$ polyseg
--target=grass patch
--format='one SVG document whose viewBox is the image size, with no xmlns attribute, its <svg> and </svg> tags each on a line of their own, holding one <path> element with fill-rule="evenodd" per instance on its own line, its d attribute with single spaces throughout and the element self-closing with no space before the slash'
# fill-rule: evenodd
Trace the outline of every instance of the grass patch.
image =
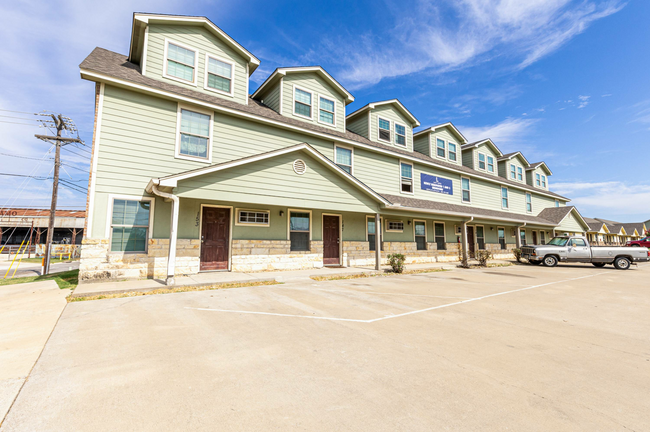
<svg viewBox="0 0 650 432">
<path fill-rule="evenodd" d="M 75 297 L 69 296 L 67 299 L 68 302 L 74 302 L 95 300 L 121 298 L 144 296 L 153 295 L 200 291 L 245 287 L 282 284 L 282 282 L 272 281 L 255 281 L 257 282 L 229 283 L 216 284 L 201 286 L 185 286 L 170 288 L 162 288 L 149 291 L 133 291 L 111 294 L 103 294 L 92 296 L 85 296 Z"/>
<path fill-rule="evenodd" d="M 49 280 L 53 280 L 56 282 L 60 289 L 74 289 L 78 284 L 78 278 L 79 270 L 73 270 L 40 276 L 32 276 L 9 279 L 0 279 L 0 286 L 44 281 Z"/>
<path fill-rule="evenodd" d="M 362 273 L 346 275 L 318 276 L 310 276 L 311 279 L 318 281 L 331 281 L 353 279 L 363 278 L 378 277 L 393 276 L 404 275 L 417 274 L 438 272 L 449 271 L 448 269 L 437 268 L 435 269 L 426 269 L 406 270 L 402 273 L 397 273 L 390 271 L 386 271 L 382 273 Z"/>
<path fill-rule="evenodd" d="M 52 257 L 50 260 L 50 264 L 59 263 L 71 262 L 75 261 L 79 261 L 79 259 L 77 258 L 69 260 L 70 259 L 64 258 L 65 259 L 60 259 Z M 41 263 L 42 261 L 42 257 L 35 257 L 33 258 L 24 258 L 22 259 L 22 263 Z M 16 263 L 17 263 L 20 258 L 18 258 L 17 260 L 16 258 Z"/>
</svg>

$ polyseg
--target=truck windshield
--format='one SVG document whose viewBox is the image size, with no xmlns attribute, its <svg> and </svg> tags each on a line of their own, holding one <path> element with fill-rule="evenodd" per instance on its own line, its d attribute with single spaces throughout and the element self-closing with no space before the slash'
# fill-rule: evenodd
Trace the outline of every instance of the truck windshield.
<svg viewBox="0 0 650 432">
<path fill-rule="evenodd" d="M 558 237 L 554 237 L 554 238 L 550 240 L 547 244 L 549 245 L 560 246 L 565 246 L 567 242 L 569 239 L 568 238 Z"/>
</svg>

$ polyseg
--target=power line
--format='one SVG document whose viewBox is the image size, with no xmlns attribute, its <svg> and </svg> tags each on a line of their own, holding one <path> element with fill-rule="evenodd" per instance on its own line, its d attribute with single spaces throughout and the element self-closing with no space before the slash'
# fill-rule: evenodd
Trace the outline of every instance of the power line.
<svg viewBox="0 0 650 432">
<path fill-rule="evenodd" d="M 0 155 L 5 156 L 13 157 L 18 158 L 34 160 L 43 160 L 43 158 L 38 158 L 23 156 L 10 154 L 4 153 L 0 153 Z M 55 159 L 53 158 L 45 158 L 48 159 Z"/>
<path fill-rule="evenodd" d="M 62 165 L 67 167 L 70 168 L 87 173 L 88 171 L 89 170 L 79 168 L 70 164 L 64 163 L 62 163 Z"/>
<path fill-rule="evenodd" d="M 4 109 L 0 109 L 0 111 L 16 113 L 28 114 L 37 115 L 37 113 L 24 112 L 20 111 L 10 110 Z"/>
<path fill-rule="evenodd" d="M 62 147 L 62 149 L 67 151 L 80 157 L 84 158 L 88 158 L 89 157 L 82 154 L 77 153 L 65 147 Z"/>
<path fill-rule="evenodd" d="M 0 114 L 0 117 L 7 118 L 23 120 L 28 121 L 34 121 L 38 122 L 41 120 L 37 119 L 31 119 L 23 117 L 20 117 L 8 116 Z"/>
<path fill-rule="evenodd" d="M 0 120 L 0 123 L 13 124 L 25 125 L 34 126 L 42 127 L 42 126 L 34 124 L 26 123 L 21 123 L 17 122 L 7 121 Z"/>
<path fill-rule="evenodd" d="M 35 176 L 19 174 L 7 173 L 0 173 L 0 175 L 6 176 L 23 177 L 27 177 L 38 180 L 43 180 L 52 179 L 49 177 Z"/>
</svg>

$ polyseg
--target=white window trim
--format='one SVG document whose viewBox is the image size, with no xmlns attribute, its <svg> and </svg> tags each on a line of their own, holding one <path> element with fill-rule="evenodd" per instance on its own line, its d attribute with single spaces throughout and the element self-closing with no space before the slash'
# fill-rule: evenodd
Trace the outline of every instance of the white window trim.
<svg viewBox="0 0 650 432">
<path fill-rule="evenodd" d="M 516 169 L 517 173 L 517 177 L 516 180 L 520 182 L 524 182 L 525 178 L 523 167 L 519 166 L 517 166 Z M 522 176 L 521 177 L 521 178 L 518 177 Z"/>
<path fill-rule="evenodd" d="M 336 154 L 337 148 L 341 148 L 343 149 L 350 150 L 351 152 L 351 166 L 350 164 L 351 171 L 350 175 L 354 175 L 354 147 L 350 147 L 337 144 L 335 144 L 334 149 L 334 162 L 338 167 L 338 163 L 336 161 Z"/>
<path fill-rule="evenodd" d="M 499 244 L 500 246 L 499 229 L 503 229 L 504 235 L 503 240 L 504 238 L 504 243 L 505 243 L 507 247 L 507 232 L 505 227 L 503 226 L 497 226 L 497 244 Z"/>
<path fill-rule="evenodd" d="M 535 173 L 535 186 L 539 188 L 541 187 L 541 174 L 537 173 Z"/>
<path fill-rule="evenodd" d="M 548 184 L 547 181 L 547 177 L 543 175 L 541 176 L 542 178 L 542 182 L 541 187 L 544 189 L 546 189 Z"/>
<path fill-rule="evenodd" d="M 501 208 L 504 210 L 509 210 L 509 191 L 508 187 L 504 186 L 501 186 L 500 191 L 500 200 Z M 507 195 L 506 199 L 508 204 L 507 208 L 503 206 L 503 198 L 504 198 L 502 193 L 503 189 L 506 189 L 507 193 L 506 195 Z"/>
<path fill-rule="evenodd" d="M 477 170 L 483 171 L 487 172 L 487 153 L 477 152 Z M 485 167 L 486 168 L 480 168 L 480 156 L 483 155 L 485 159 L 484 161 Z"/>
<path fill-rule="evenodd" d="M 403 148 L 407 148 L 408 146 L 407 138 L 408 134 L 408 129 L 406 125 L 396 122 L 394 122 L 393 125 L 395 142 L 394 143 L 395 146 Z M 399 144 L 396 142 L 397 136 L 398 136 L 396 126 L 398 125 L 404 127 L 405 132 L 403 136 L 404 136 L 404 145 Z"/>
<path fill-rule="evenodd" d="M 205 62 L 204 85 L 205 90 L 213 92 L 231 97 L 234 97 L 235 79 L 235 64 L 233 61 L 210 54 L 206 53 L 205 56 Z M 209 74 L 208 69 L 209 59 L 217 60 L 231 65 L 231 79 L 230 77 L 231 85 L 231 92 L 225 92 L 221 90 L 215 89 L 208 86 L 208 78 Z"/>
<path fill-rule="evenodd" d="M 292 111 L 294 116 L 301 118 L 308 119 L 313 121 L 314 111 L 314 92 L 302 87 L 292 84 Z M 303 91 L 311 95 L 311 103 L 310 108 L 311 106 L 310 114 L 311 112 L 311 117 L 305 116 L 296 112 L 295 107 L 296 109 L 296 89 Z M 301 103 L 303 102 L 298 102 Z"/>
<path fill-rule="evenodd" d="M 462 226 L 460 225 L 455 225 L 455 235 L 457 236 L 461 236 L 462 234 Z"/>
<path fill-rule="evenodd" d="M 416 231 L 415 226 L 416 222 L 420 222 L 424 223 L 425 227 L 425 236 L 424 234 L 425 239 L 425 243 L 428 243 L 428 239 L 427 226 L 426 220 L 417 219 L 413 219 L 412 224 L 413 222 L 413 240 L 415 243 L 416 239 Z"/>
<path fill-rule="evenodd" d="M 208 204 L 201 204 L 200 208 L 199 227 L 199 241 L 202 237 L 202 231 L 203 223 L 202 225 L 203 211 L 203 207 L 224 208 L 229 209 L 230 213 L 231 222 L 229 228 L 228 251 L 228 265 L 227 270 L 231 272 L 232 256 L 232 249 L 233 223 L 232 219 L 234 218 L 233 210 L 233 206 L 216 205 Z M 200 272 L 215 272 L 222 271 L 224 270 L 200 270 Z M 201 251 L 199 248 L 199 258 L 201 255 Z"/>
<path fill-rule="evenodd" d="M 555 202 L 555 207 L 560 207 L 560 203 L 559 200 L 556 199 Z"/>
<path fill-rule="evenodd" d="M 393 219 L 388 219 L 386 222 L 384 232 L 394 232 L 403 233 L 404 229 L 404 222 L 403 220 Z M 390 222 L 398 222 L 402 223 L 402 228 L 401 230 L 389 229 L 389 226 Z"/>
<path fill-rule="evenodd" d="M 188 105 L 184 105 L 179 103 L 177 109 L 176 139 L 175 148 L 175 158 L 211 164 L 212 160 L 212 156 L 213 124 L 214 112 Z M 210 123 L 208 144 L 207 159 L 191 156 L 180 154 L 180 146 L 181 142 L 180 138 L 181 132 L 181 113 L 182 109 L 210 116 Z"/>
<path fill-rule="evenodd" d="M 495 160 L 493 156 L 487 155 L 486 158 L 486 172 L 489 173 L 495 173 Z M 492 170 L 489 169 L 490 163 L 489 164 L 489 159 L 492 159 L 492 164 L 491 162 L 492 168 Z"/>
<path fill-rule="evenodd" d="M 468 177 L 461 177 L 460 188 L 461 192 L 460 196 L 462 205 L 463 204 L 471 204 L 472 202 L 472 196 L 471 179 Z M 463 179 L 467 179 L 469 182 L 469 197 L 470 197 L 469 201 L 465 201 L 463 198 L 463 188 L 462 183 Z"/>
<path fill-rule="evenodd" d="M 432 230 L 433 238 L 433 242 L 436 242 L 436 238 L 435 227 L 436 224 L 442 224 L 443 226 L 443 239 L 445 244 L 446 242 L 446 225 L 444 221 L 436 221 L 434 220 L 432 224 Z"/>
<path fill-rule="evenodd" d="M 378 114 L 377 119 L 377 140 L 380 142 L 389 143 L 387 144 L 392 144 L 393 130 L 393 123 L 391 120 L 381 117 Z M 389 123 L 389 128 L 390 138 L 389 140 L 385 140 L 380 138 L 380 132 L 379 134 L 380 129 L 379 124 L 380 120 L 388 121 Z"/>
<path fill-rule="evenodd" d="M 105 233 L 105 238 L 108 239 L 108 254 L 148 254 L 148 244 L 152 236 L 155 206 L 155 197 L 151 197 L 132 195 L 127 195 L 109 194 L 108 197 L 109 202 L 107 206 L 107 211 Z M 111 251 L 112 237 L 112 218 L 114 203 L 115 199 L 119 200 L 140 201 L 150 201 L 150 206 L 149 221 L 147 239 L 144 252 L 133 252 Z"/>
<path fill-rule="evenodd" d="M 527 192 L 526 194 L 525 192 L 525 198 L 526 212 L 528 213 L 532 213 L 533 211 L 533 205 L 532 194 Z M 528 210 L 528 197 L 530 197 L 530 210 Z"/>
<path fill-rule="evenodd" d="M 415 191 L 415 175 L 414 164 L 411 163 L 400 159 L 399 162 L 398 166 L 399 170 L 399 190 L 401 194 L 414 195 Z M 411 166 L 411 170 L 412 178 L 411 176 L 412 187 L 412 191 L 410 192 L 406 192 L 402 191 L 402 178 L 401 165 L 404 164 L 409 165 Z"/>
<path fill-rule="evenodd" d="M 459 161 L 459 151 L 458 151 L 460 147 L 459 146 L 457 143 L 453 143 L 448 141 L 447 144 L 447 160 L 448 160 L 452 163 L 458 163 Z M 452 160 L 450 157 L 451 152 L 450 151 L 450 144 L 455 146 L 456 147 L 456 151 L 454 152 L 456 155 L 456 160 Z"/>
<path fill-rule="evenodd" d="M 337 118 L 336 111 L 337 106 L 336 105 L 336 100 L 319 94 L 317 95 L 318 101 L 318 114 L 317 119 L 318 123 L 331 127 L 336 127 Z M 333 117 L 333 123 L 330 123 L 324 122 L 320 120 L 320 116 L 321 106 L 320 107 L 321 98 L 329 101 L 333 102 L 334 106 Z M 324 110 L 328 113 L 330 111 Z M 294 103 L 294 107 L 295 109 L 295 105 Z"/>
<path fill-rule="evenodd" d="M 516 181 L 517 179 L 516 165 L 514 164 L 510 164 L 510 166 L 509 179 L 512 180 Z M 514 172 L 514 177 L 513 174 L 513 170 Z"/>
<path fill-rule="evenodd" d="M 290 216 L 291 212 L 304 213 L 309 213 L 310 222 L 309 227 L 309 240 L 311 243 L 312 239 L 313 221 L 313 217 L 312 210 L 308 210 L 300 209 L 289 208 L 288 210 L 287 208 L 287 240 L 291 241 L 290 240 Z"/>
<path fill-rule="evenodd" d="M 368 227 L 368 222 L 370 218 L 376 219 L 374 215 L 366 215 L 366 229 L 365 227 L 366 234 L 366 238 L 365 236 L 366 241 L 369 241 L 368 236 L 369 236 Z M 381 229 L 384 225 L 384 217 L 380 215 L 380 243 L 383 239 L 381 235 Z M 375 235 L 377 234 L 377 230 L 375 225 Z"/>
<path fill-rule="evenodd" d="M 434 136 L 435 150 L 435 156 L 439 159 L 447 159 L 448 151 L 447 145 L 447 141 L 443 139 L 436 136 L 435 138 Z M 442 141 L 444 147 L 445 155 L 443 156 L 438 155 L 438 140 Z"/>
<path fill-rule="evenodd" d="M 255 209 L 245 208 L 235 208 L 235 221 L 234 226 L 258 227 L 270 227 L 271 215 L 270 210 Z M 269 219 L 268 217 L 269 222 L 265 224 L 245 222 L 239 222 L 239 213 L 242 211 L 261 213 L 269 213 Z"/>
<path fill-rule="evenodd" d="M 485 226 L 483 225 L 474 225 L 474 235 L 476 244 L 478 245 L 478 232 L 477 228 L 480 227 L 483 229 L 483 239 L 484 245 L 486 242 L 486 237 Z"/>
<path fill-rule="evenodd" d="M 198 61 L 199 54 L 198 50 L 189 46 L 170 39 L 165 38 L 164 52 L 163 65 L 163 77 L 172 80 L 197 87 Z M 167 73 L 168 57 L 168 47 L 170 43 L 180 47 L 195 52 L 194 61 L 194 73 L 192 82 L 176 77 L 172 76 Z"/>
</svg>

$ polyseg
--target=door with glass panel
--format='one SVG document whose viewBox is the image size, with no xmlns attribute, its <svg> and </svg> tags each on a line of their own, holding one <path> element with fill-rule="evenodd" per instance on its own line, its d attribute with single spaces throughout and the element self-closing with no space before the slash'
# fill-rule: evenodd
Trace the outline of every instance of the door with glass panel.
<svg viewBox="0 0 650 432">
<path fill-rule="evenodd" d="M 506 248 L 505 230 L 506 229 L 502 227 L 498 227 L 498 240 L 502 250 L 505 250 Z"/>
<path fill-rule="evenodd" d="M 415 237 L 416 245 L 418 250 L 427 250 L 426 237 L 426 223 L 423 221 L 414 221 Z"/>
</svg>

